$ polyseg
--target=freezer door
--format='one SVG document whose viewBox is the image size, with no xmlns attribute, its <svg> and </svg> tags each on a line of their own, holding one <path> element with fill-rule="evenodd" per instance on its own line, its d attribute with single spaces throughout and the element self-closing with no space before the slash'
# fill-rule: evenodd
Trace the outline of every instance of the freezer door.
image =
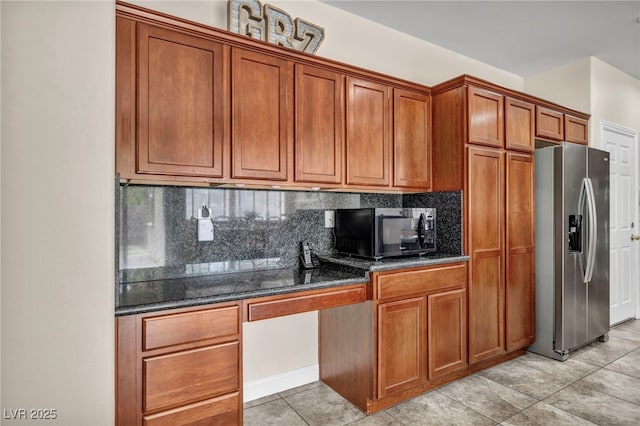
<svg viewBox="0 0 640 426">
<path fill-rule="evenodd" d="M 609 153 L 598 149 L 587 148 L 587 175 L 591 181 L 594 192 L 597 229 L 595 251 L 595 261 L 591 280 L 587 286 L 587 340 L 593 340 L 608 333 L 609 329 L 610 287 L 609 264 L 610 254 L 609 231 L 609 206 L 610 202 L 609 181 Z"/>
<path fill-rule="evenodd" d="M 554 350 L 562 354 L 587 342 L 587 286 L 584 282 L 587 248 L 586 216 L 586 211 L 580 207 L 581 192 L 584 198 L 584 179 L 587 175 L 587 149 L 583 146 L 572 144 L 563 144 L 556 148 L 554 161 L 555 185 L 554 215 L 556 219 L 555 238 L 556 275 L 555 280 L 555 333 Z M 576 218 L 582 218 L 583 231 L 580 235 L 581 241 L 579 245 L 575 243 L 576 234 L 570 235 L 576 223 Z"/>
</svg>

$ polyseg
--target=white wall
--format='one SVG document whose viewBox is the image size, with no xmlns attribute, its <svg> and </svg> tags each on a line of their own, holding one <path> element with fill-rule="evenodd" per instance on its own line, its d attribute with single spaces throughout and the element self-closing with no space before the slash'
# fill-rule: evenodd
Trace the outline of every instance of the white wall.
<svg viewBox="0 0 640 426">
<path fill-rule="evenodd" d="M 574 109 L 591 114 L 590 125 L 590 145 L 599 147 L 600 121 L 604 120 L 636 130 L 640 130 L 640 81 L 594 57 L 585 57 L 573 63 L 526 78 L 524 84 L 526 92 Z"/>
<path fill-rule="evenodd" d="M 431 86 L 462 74 L 470 74 L 516 90 L 524 90 L 524 79 L 516 75 L 394 30 L 315 0 L 296 0 L 288 1 L 262 0 L 262 4 L 268 3 L 285 11 L 293 18 L 300 17 L 325 29 L 325 38 L 318 50 L 317 55 Z M 183 1 L 160 1 L 132 0 L 131 3 L 177 16 L 218 28 L 227 29 L 227 0 Z"/>
<path fill-rule="evenodd" d="M 591 73 L 591 119 L 590 124 L 591 142 L 592 146 L 600 146 L 600 122 L 603 120 L 640 131 L 640 81 L 594 57 L 590 57 Z"/>
<path fill-rule="evenodd" d="M 20 2 L 2 1 L 2 147 L 1 169 L 2 239 L 2 409 L 57 409 L 57 420 L 3 420 L 3 424 L 111 425 L 114 417 L 114 197 L 115 22 L 113 2 Z"/>
<path fill-rule="evenodd" d="M 589 112 L 591 107 L 591 79 L 590 58 L 586 57 L 572 63 L 532 76 L 526 78 L 524 82 L 524 90 L 528 93 L 546 100 L 583 112 Z"/>
</svg>

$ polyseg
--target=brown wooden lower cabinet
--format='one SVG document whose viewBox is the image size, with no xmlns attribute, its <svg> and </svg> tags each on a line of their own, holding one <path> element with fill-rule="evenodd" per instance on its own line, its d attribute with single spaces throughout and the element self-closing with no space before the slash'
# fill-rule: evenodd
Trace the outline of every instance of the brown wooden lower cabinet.
<svg viewBox="0 0 640 426">
<path fill-rule="evenodd" d="M 118 317 L 116 323 L 116 424 L 121 426 L 242 425 L 241 326 L 240 303 L 222 304 Z"/>
<path fill-rule="evenodd" d="M 356 306 L 340 307 L 319 311 L 320 357 L 320 378 L 349 401 L 369 414 L 395 404 L 450 381 L 468 374 L 466 289 L 467 285 L 467 262 L 383 272 L 372 273 L 372 301 Z"/>
</svg>

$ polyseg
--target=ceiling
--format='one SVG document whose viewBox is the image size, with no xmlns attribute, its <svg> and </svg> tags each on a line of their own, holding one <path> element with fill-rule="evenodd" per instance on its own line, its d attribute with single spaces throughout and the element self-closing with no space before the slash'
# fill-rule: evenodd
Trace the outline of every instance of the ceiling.
<svg viewBox="0 0 640 426">
<path fill-rule="evenodd" d="M 378 23 L 521 76 L 526 77 L 558 67 L 588 56 L 594 56 L 636 78 L 640 79 L 640 0 L 629 1 L 329 1 L 321 0 L 326 3 Z"/>
</svg>

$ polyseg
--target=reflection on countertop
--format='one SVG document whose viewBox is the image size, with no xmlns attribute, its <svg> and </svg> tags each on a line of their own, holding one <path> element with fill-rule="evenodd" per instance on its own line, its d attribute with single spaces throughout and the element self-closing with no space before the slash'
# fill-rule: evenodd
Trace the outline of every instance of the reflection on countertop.
<svg viewBox="0 0 640 426">
<path fill-rule="evenodd" d="M 396 257 L 384 258 L 378 261 L 346 255 L 318 256 L 322 261 L 329 262 L 355 268 L 363 269 L 372 272 L 407 268 L 425 266 L 463 261 L 469 261 L 469 256 L 465 255 L 442 253 L 428 254 L 420 256 Z"/>
<path fill-rule="evenodd" d="M 299 291 L 341 286 L 368 282 L 368 276 L 364 270 L 352 268 L 334 268 L 327 265 L 316 269 L 304 270 L 295 268 L 262 270 L 168 279 L 132 282 L 119 285 L 115 312 L 117 316 L 215 303 L 297 292 Z"/>
<path fill-rule="evenodd" d="M 120 278 L 127 278 L 127 282 L 121 281 L 117 288 L 115 316 L 135 314 L 163 310 L 291 293 L 302 291 L 365 283 L 369 282 L 369 272 L 398 269 L 466 261 L 470 257 L 462 255 L 437 254 L 427 256 L 384 259 L 380 261 L 374 261 L 352 257 L 328 255 L 319 257 L 321 264 L 320 268 L 307 270 L 294 268 L 263 269 L 268 265 L 277 265 L 277 259 L 265 259 L 261 262 L 212 264 L 185 267 L 180 278 L 166 279 L 153 279 L 154 276 L 162 275 L 167 271 L 158 271 L 156 267 L 145 270 L 128 271 L 127 275 Z"/>
</svg>

